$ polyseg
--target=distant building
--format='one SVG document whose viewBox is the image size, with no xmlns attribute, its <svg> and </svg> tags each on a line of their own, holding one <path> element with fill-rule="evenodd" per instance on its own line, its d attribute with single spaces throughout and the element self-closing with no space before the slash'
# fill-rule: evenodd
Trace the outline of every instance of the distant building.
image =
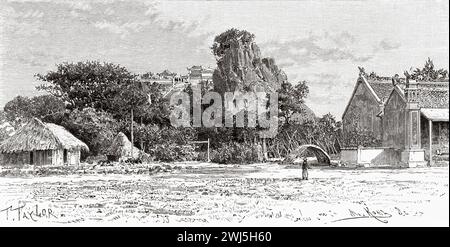
<svg viewBox="0 0 450 247">
<path fill-rule="evenodd" d="M 167 88 L 167 90 L 163 92 L 164 97 L 169 97 L 175 93 L 182 91 L 189 85 L 197 85 L 202 84 L 202 86 L 206 87 L 211 90 L 213 85 L 212 80 L 214 69 L 210 68 L 205 68 L 202 66 L 194 66 L 187 68 L 188 74 L 174 77 L 174 80 L 171 86 Z"/>
<path fill-rule="evenodd" d="M 188 77 L 186 76 L 178 76 L 177 73 L 170 72 L 169 70 L 164 70 L 164 71 L 155 75 L 153 74 L 144 74 L 140 79 L 143 84 L 144 89 L 145 88 L 149 88 L 147 87 L 155 83 L 161 86 L 161 89 L 163 93 L 164 94 L 172 90 L 173 87 L 177 84 L 187 83 L 188 81 Z"/>
<path fill-rule="evenodd" d="M 368 79 L 366 75 L 361 73 L 358 79 L 354 90 L 342 117 L 343 129 L 343 143 L 346 147 L 341 154 L 344 160 L 360 163 L 399 164 L 411 167 L 416 166 L 435 165 L 441 161 L 448 162 L 449 122 L 449 82 L 418 82 L 402 78 L 384 78 Z M 376 140 L 373 142 L 367 142 L 368 139 Z"/>
<path fill-rule="evenodd" d="M 191 84 L 197 84 L 201 82 L 205 82 L 207 83 L 212 82 L 212 80 L 214 69 L 210 68 L 205 68 L 202 66 L 193 66 L 189 68 L 187 68 L 188 72 L 188 79 Z"/>
</svg>

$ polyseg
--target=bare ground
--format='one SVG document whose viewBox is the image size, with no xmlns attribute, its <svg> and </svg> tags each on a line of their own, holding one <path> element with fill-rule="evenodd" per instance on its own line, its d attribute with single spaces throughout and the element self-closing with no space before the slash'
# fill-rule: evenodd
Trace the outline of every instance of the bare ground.
<svg viewBox="0 0 450 247">
<path fill-rule="evenodd" d="M 310 180 L 304 181 L 300 180 L 301 170 L 296 167 L 288 167 L 275 164 L 264 164 L 235 166 L 198 163 L 187 164 L 176 164 L 179 168 L 166 173 L 126 175 L 108 174 L 74 175 L 27 178 L 0 178 L 0 225 L 59 225 L 66 226 L 105 225 L 120 226 L 124 225 L 155 226 L 431 226 L 448 226 L 449 196 L 449 167 L 395 169 L 361 169 L 315 168 L 310 170 Z"/>
</svg>

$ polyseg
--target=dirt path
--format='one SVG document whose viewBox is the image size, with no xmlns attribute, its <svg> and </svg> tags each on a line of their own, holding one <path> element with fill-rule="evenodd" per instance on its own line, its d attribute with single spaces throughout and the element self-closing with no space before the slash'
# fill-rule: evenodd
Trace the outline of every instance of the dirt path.
<svg viewBox="0 0 450 247">
<path fill-rule="evenodd" d="M 437 168 L 397 169 L 364 169 L 352 170 L 323 168 L 310 170 L 310 181 L 300 181 L 301 169 L 270 164 L 232 166 L 204 164 L 184 164 L 180 170 L 154 175 L 99 175 L 28 178 L 0 178 L 0 225 L 36 225 L 46 224 L 69 225 L 74 222 L 80 225 L 98 224 L 161 226 L 198 226 L 202 225 L 303 226 L 370 225 L 374 226 L 415 225 L 448 225 L 448 189 L 449 167 Z M 17 207 L 21 207 L 21 213 L 30 217 L 19 216 Z"/>
</svg>

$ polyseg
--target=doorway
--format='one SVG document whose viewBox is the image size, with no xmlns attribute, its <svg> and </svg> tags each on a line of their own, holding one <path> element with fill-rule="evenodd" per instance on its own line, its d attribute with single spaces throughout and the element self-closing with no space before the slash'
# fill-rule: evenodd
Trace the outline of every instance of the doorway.
<svg viewBox="0 0 450 247">
<path fill-rule="evenodd" d="M 33 165 L 34 163 L 34 153 L 32 150 L 30 153 L 30 158 L 29 156 L 30 160 L 30 165 Z"/>
<path fill-rule="evenodd" d="M 66 149 L 64 149 L 63 154 L 63 163 L 66 164 L 67 163 L 68 153 Z"/>
</svg>

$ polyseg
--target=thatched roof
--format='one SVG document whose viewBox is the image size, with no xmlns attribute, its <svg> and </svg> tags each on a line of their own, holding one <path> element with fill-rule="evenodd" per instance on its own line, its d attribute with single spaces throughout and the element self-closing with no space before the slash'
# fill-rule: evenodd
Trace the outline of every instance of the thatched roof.
<svg viewBox="0 0 450 247">
<path fill-rule="evenodd" d="M 27 151 L 44 150 L 69 149 L 82 149 L 88 151 L 89 149 L 87 145 L 74 136 L 63 127 L 55 124 L 47 123 L 43 123 L 41 120 L 34 118 L 16 132 L 16 133 L 0 143 L 0 153 L 29 152 Z"/>
<path fill-rule="evenodd" d="M 120 132 L 119 132 L 113 140 L 111 145 L 108 149 L 106 154 L 108 155 L 112 155 L 118 157 L 132 157 L 131 152 L 132 154 L 131 150 L 133 150 L 133 156 L 134 158 L 138 157 L 141 152 L 138 148 L 132 145 L 132 144 L 124 133 Z"/>
</svg>

